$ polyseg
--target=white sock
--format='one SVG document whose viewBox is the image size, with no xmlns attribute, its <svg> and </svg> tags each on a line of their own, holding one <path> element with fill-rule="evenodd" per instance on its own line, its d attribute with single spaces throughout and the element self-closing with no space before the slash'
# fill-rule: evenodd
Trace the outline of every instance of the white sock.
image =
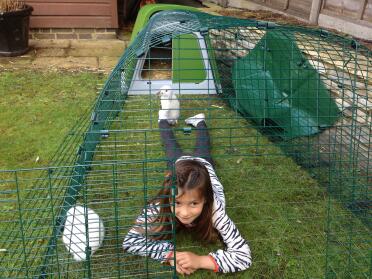
<svg viewBox="0 0 372 279">
<path fill-rule="evenodd" d="M 194 116 L 190 117 L 186 119 L 185 118 L 185 123 L 189 125 L 191 125 L 195 127 L 197 127 L 198 123 L 200 123 L 200 122 L 205 120 L 205 116 L 204 113 L 199 113 L 201 114 L 198 114 Z"/>
</svg>

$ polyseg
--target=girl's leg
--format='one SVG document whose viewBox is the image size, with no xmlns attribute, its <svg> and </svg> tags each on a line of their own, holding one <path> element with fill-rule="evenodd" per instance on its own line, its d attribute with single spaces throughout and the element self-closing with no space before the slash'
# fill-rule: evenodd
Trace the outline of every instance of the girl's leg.
<svg viewBox="0 0 372 279">
<path fill-rule="evenodd" d="M 201 120 L 196 126 L 196 143 L 194 152 L 194 156 L 203 158 L 209 162 L 213 166 L 215 165 L 211 156 L 210 148 L 211 150 L 210 138 L 207 126 L 204 120 Z"/>
<path fill-rule="evenodd" d="M 172 168 L 174 163 L 178 158 L 182 156 L 182 151 L 175 137 L 172 129 L 167 120 L 163 119 L 160 119 L 158 124 L 159 124 L 160 133 L 163 145 L 164 145 L 167 159 L 168 159 L 168 166 L 170 169 Z"/>
<path fill-rule="evenodd" d="M 214 168 L 214 164 L 210 151 L 211 147 L 209 134 L 208 129 L 205 122 L 205 117 L 204 113 L 201 113 L 194 116 L 185 119 L 185 123 L 194 126 L 196 129 L 196 144 L 194 152 L 194 156 L 203 158 L 206 159 Z"/>
</svg>

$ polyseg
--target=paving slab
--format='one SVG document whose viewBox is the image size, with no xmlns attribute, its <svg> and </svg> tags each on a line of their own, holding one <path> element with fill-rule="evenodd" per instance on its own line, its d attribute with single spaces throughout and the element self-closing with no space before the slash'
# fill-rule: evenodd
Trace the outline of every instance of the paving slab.
<svg viewBox="0 0 372 279">
<path fill-rule="evenodd" d="M 99 57 L 103 56 L 114 57 L 120 57 L 124 51 L 126 47 L 126 42 L 118 40 L 113 40 L 95 41 L 93 40 L 88 42 L 84 42 L 75 40 L 72 40 L 70 46 L 67 50 L 67 55 L 77 57 L 89 57 L 94 56 Z"/>
<path fill-rule="evenodd" d="M 67 55 L 67 48 L 38 48 L 40 49 L 35 49 L 35 55 L 38 57 L 66 57 Z"/>
<path fill-rule="evenodd" d="M 127 45 L 128 44 L 124 41 L 120 40 L 70 40 L 70 45 L 69 47 L 73 49 L 80 48 L 100 48 L 104 49 L 115 48 L 121 49 L 126 47 Z"/>
<path fill-rule="evenodd" d="M 29 41 L 29 45 L 31 49 L 50 48 L 66 48 L 70 47 L 71 44 L 71 40 L 61 40 L 63 39 L 57 40 L 46 40 L 48 39 L 38 40 L 32 39 L 30 40 Z"/>
</svg>

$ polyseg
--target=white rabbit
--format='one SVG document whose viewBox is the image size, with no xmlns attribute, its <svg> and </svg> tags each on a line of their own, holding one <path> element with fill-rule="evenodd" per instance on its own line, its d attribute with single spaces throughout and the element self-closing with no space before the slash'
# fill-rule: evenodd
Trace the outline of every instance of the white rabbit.
<svg viewBox="0 0 372 279">
<path fill-rule="evenodd" d="M 84 261 L 87 257 L 86 252 L 86 248 L 89 246 L 91 249 L 91 255 L 101 246 L 104 238 L 105 229 L 102 221 L 98 215 L 93 210 L 86 207 L 81 206 L 77 205 L 77 206 L 72 207 L 67 211 L 63 234 L 62 239 L 65 245 L 67 250 L 72 254 L 73 258 L 77 261 Z"/>
<path fill-rule="evenodd" d="M 162 119 L 167 119 L 168 123 L 171 125 L 175 125 L 177 122 L 180 115 L 180 104 L 178 99 L 177 98 L 176 94 L 174 94 L 170 86 L 166 85 L 164 85 L 157 94 L 160 98 L 161 106 L 161 111 L 159 111 L 159 115 L 161 115 L 165 118 Z"/>
</svg>

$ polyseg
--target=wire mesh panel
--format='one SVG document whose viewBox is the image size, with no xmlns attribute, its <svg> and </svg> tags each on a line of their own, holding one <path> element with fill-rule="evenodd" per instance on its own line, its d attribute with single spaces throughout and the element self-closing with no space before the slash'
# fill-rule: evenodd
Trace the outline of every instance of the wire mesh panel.
<svg viewBox="0 0 372 279">
<path fill-rule="evenodd" d="M 371 132 L 370 73 L 370 52 L 356 42 L 322 31 L 214 16 L 193 12 L 169 11 L 156 14 L 123 55 L 107 81 L 93 108 L 70 133 L 54 163 L 58 168 L 39 170 L 2 172 L 1 194 L 7 210 L 1 213 L 2 224 L 11 230 L 1 240 L 2 272 L 9 278 L 42 276 L 47 277 L 80 278 L 175 277 L 175 269 L 145 257 L 132 255 L 122 250 L 123 239 L 142 210 L 161 188 L 167 161 L 161 141 L 158 117 L 164 103 L 155 93 L 164 85 L 169 86 L 172 96 L 179 101 L 177 121 L 172 129 L 185 154 L 193 154 L 198 130 L 184 123 L 188 117 L 203 113 L 210 133 L 216 172 L 224 187 L 228 214 L 251 247 L 254 263 L 249 270 L 237 273 L 236 278 L 369 278 L 371 274 L 370 136 Z M 79 262 L 67 251 L 62 239 L 69 209 L 76 205 L 91 209 L 101 217 L 104 228 L 104 241 L 93 254 L 88 249 L 84 254 L 89 257 Z M 179 234 L 173 230 L 168 232 L 178 251 L 192 251 L 198 254 L 205 254 L 224 247 L 224 243 L 206 244 L 187 233 Z M 214 278 L 214 274 L 199 270 L 191 278 Z"/>
<path fill-rule="evenodd" d="M 75 205 L 66 203 L 70 182 L 77 177 L 73 173 L 73 167 L 66 167 L 8 172 L 1 173 L 1 182 L 7 184 L 10 190 L 1 194 L 1 200 L 7 203 L 6 209 L 1 214 L 2 225 L 1 250 L 1 273 L 3 278 L 37 278 L 41 277 L 50 278 L 131 278 L 135 276 L 139 278 L 167 278 L 172 276 L 173 272 L 171 267 L 162 265 L 145 257 L 136 257 L 123 253 L 123 240 L 128 230 L 132 228 L 139 213 L 161 188 L 164 169 L 162 162 L 147 162 L 91 165 L 81 189 L 76 195 Z M 102 222 L 100 231 L 92 230 L 85 230 L 85 226 L 92 226 L 97 221 L 91 218 L 83 209 L 80 216 L 75 212 L 74 230 L 73 234 L 79 235 L 80 240 L 77 244 L 77 248 L 69 247 L 65 239 L 70 235 L 67 231 L 68 219 L 64 207 L 70 210 L 77 206 L 94 211 Z M 88 252 L 83 249 L 93 249 L 87 243 L 93 246 L 92 241 L 96 236 L 103 239 L 97 251 Z M 171 240 L 174 232 L 168 231 Z M 89 232 L 90 241 L 85 238 Z"/>
</svg>

